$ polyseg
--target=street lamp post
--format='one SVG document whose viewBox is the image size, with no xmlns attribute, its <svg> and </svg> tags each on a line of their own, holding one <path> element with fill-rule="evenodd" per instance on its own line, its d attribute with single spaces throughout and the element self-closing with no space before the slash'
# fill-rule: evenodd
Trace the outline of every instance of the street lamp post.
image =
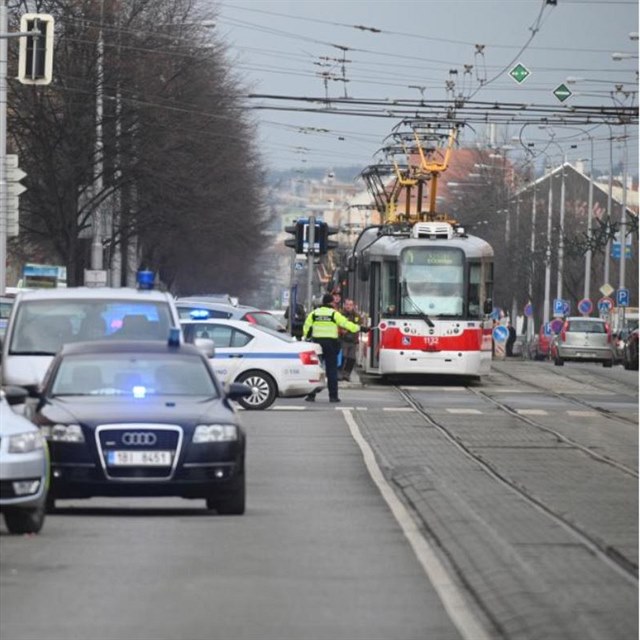
<svg viewBox="0 0 640 640">
<path fill-rule="evenodd" d="M 560 210 L 560 216 L 558 246 L 557 292 L 557 298 L 562 300 L 563 288 L 564 249 L 564 232 L 565 210 L 565 168 L 567 161 L 566 155 L 563 155 L 561 174 Z"/>
<path fill-rule="evenodd" d="M 551 272 L 551 250 L 552 228 L 553 198 L 553 176 L 550 170 L 549 177 L 548 200 L 547 231 L 545 258 L 545 274 L 544 291 L 543 314 L 543 322 L 546 324 L 550 319 L 550 294 Z"/>
</svg>

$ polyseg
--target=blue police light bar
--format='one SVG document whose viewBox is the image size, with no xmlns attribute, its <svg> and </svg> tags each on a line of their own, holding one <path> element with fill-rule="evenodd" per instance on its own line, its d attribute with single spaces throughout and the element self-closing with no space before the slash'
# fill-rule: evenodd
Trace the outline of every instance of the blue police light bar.
<svg viewBox="0 0 640 640">
<path fill-rule="evenodd" d="M 136 278 L 139 289 L 153 289 L 155 281 L 155 276 L 154 272 L 146 270 L 139 270 L 137 274 Z"/>
<path fill-rule="evenodd" d="M 168 346 L 176 347 L 180 345 L 180 328 L 170 328 L 168 340 Z"/>
<path fill-rule="evenodd" d="M 203 319 L 207 319 L 211 316 L 209 310 L 203 309 L 195 309 L 190 311 L 190 317 L 195 320 Z"/>
</svg>

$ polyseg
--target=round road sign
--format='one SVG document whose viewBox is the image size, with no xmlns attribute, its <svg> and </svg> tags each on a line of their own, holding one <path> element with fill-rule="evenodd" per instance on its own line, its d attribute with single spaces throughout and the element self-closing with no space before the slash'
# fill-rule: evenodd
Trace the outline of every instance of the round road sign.
<svg viewBox="0 0 640 640">
<path fill-rule="evenodd" d="M 598 309 L 600 313 L 609 313 L 614 306 L 614 302 L 612 298 L 608 297 L 602 297 L 598 302 Z"/>
<path fill-rule="evenodd" d="M 532 317 L 533 313 L 533 306 L 531 302 L 530 302 L 525 305 L 524 310 L 524 315 L 527 317 Z"/>
<path fill-rule="evenodd" d="M 565 322 L 561 319 L 557 318 L 550 322 L 550 326 L 553 332 L 556 334 L 560 333 Z"/>
<path fill-rule="evenodd" d="M 587 298 L 583 298 L 578 303 L 578 310 L 582 315 L 587 316 L 592 312 L 593 308 L 593 304 L 591 300 Z"/>
<path fill-rule="evenodd" d="M 507 327 L 499 325 L 494 328 L 492 333 L 493 339 L 497 342 L 503 342 L 507 340 L 509 333 Z"/>
</svg>

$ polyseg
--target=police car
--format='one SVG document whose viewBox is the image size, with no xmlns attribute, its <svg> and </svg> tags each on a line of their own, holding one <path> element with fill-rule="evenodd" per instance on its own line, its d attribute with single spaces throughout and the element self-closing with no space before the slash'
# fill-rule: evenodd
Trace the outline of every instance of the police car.
<svg viewBox="0 0 640 640">
<path fill-rule="evenodd" d="M 300 342 L 288 335 L 239 320 L 211 319 L 202 320 L 181 320 L 185 342 L 192 342 L 211 339 L 215 346 L 215 353 L 210 362 L 219 379 L 225 383 L 242 382 L 251 388 L 252 394 L 237 401 L 246 409 L 265 409 L 272 405 L 277 397 L 302 397 L 314 391 L 323 389 L 326 383 L 325 374 L 319 359 L 321 348 L 316 343 Z M 197 310 L 191 316 L 198 318 Z"/>
</svg>

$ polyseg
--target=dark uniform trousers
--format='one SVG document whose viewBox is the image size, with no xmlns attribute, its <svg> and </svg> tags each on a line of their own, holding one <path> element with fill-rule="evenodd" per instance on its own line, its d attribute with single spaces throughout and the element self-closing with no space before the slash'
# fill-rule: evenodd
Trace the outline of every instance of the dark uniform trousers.
<svg viewBox="0 0 640 640">
<path fill-rule="evenodd" d="M 327 385 L 330 399 L 338 399 L 338 374 L 337 361 L 340 348 L 340 343 L 338 339 L 326 338 L 316 338 L 313 340 L 321 346 L 323 355 L 327 380 Z"/>
</svg>

